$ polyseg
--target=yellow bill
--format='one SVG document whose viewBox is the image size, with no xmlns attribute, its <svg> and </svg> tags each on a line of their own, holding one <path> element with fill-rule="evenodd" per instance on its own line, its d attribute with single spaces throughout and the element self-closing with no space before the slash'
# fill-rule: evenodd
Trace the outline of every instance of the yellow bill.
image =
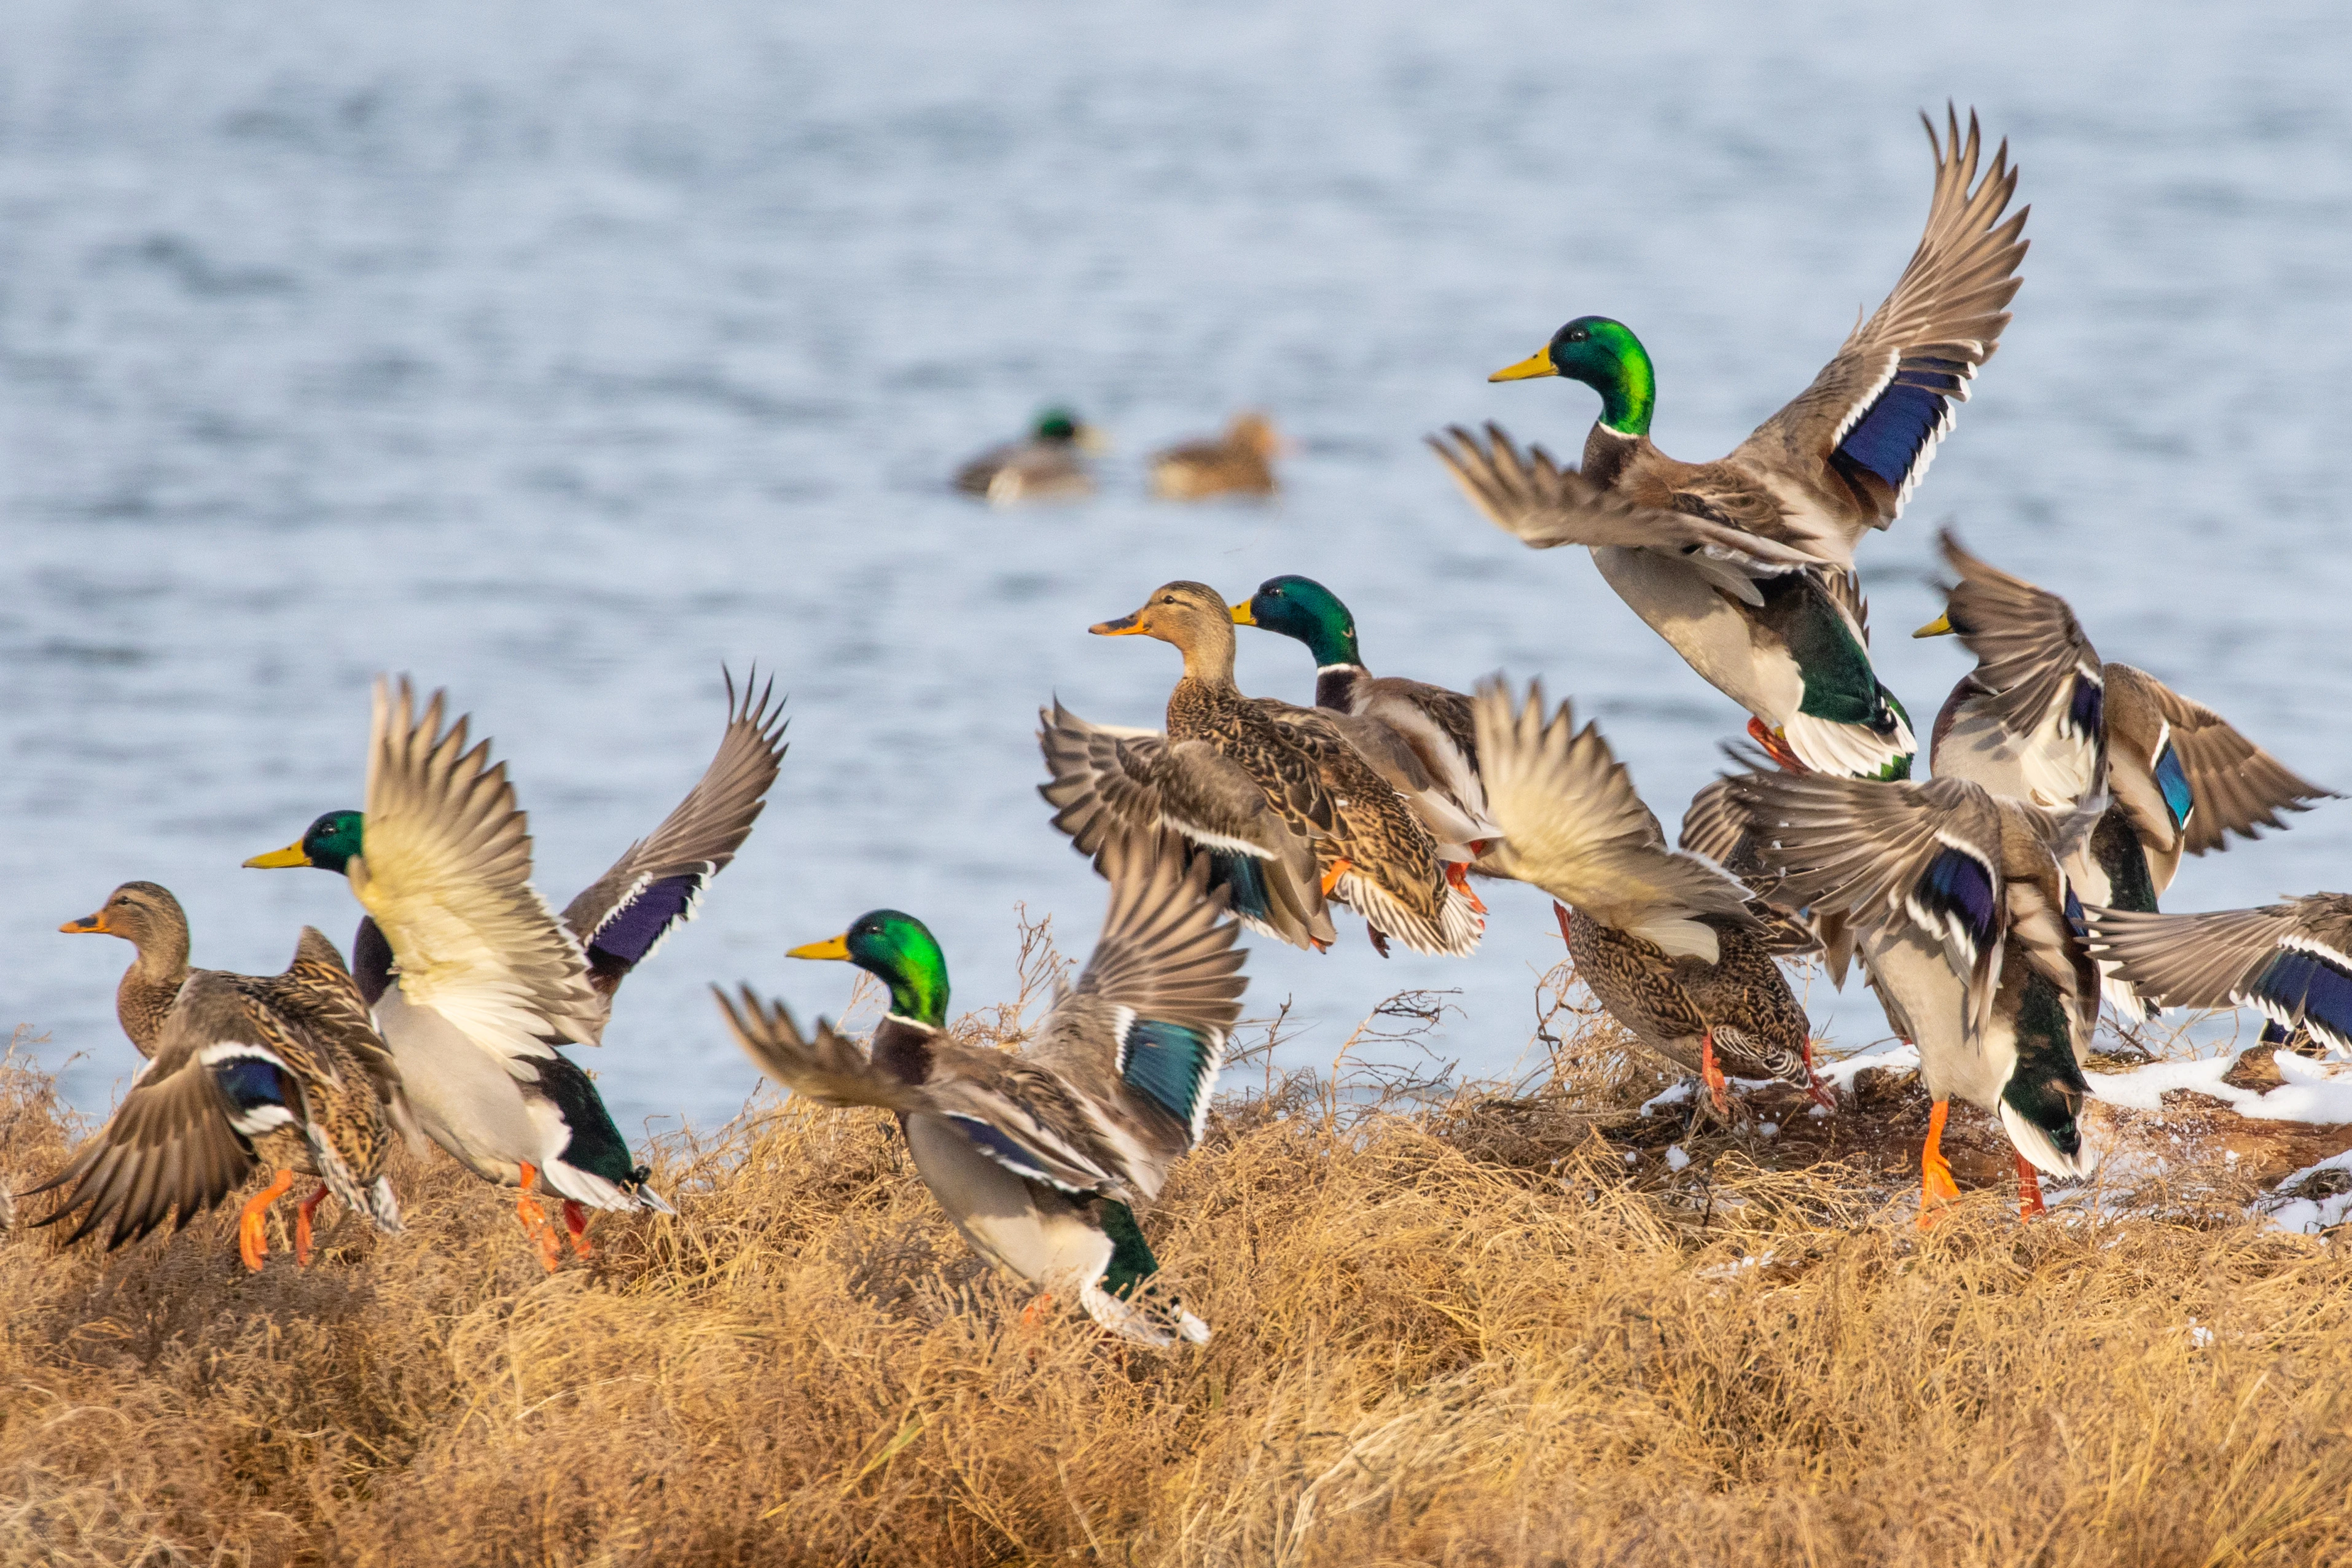
<svg viewBox="0 0 2352 1568">
<path fill-rule="evenodd" d="M 1954 630 L 1947 612 L 1938 616 L 1935 620 L 1915 631 L 1911 635 L 1916 639 L 1951 634 Z"/>
<path fill-rule="evenodd" d="M 58 928 L 60 932 L 73 934 L 96 933 L 110 933 L 105 913 L 102 909 L 97 913 L 64 923 Z"/>
<path fill-rule="evenodd" d="M 1256 625 L 1249 601 L 1231 605 L 1230 612 L 1233 622 L 1241 625 Z"/>
<path fill-rule="evenodd" d="M 1553 376 L 1559 374 L 1550 357 L 1549 344 L 1527 359 L 1493 372 L 1488 378 L 1490 382 L 1501 382 Z"/>
<path fill-rule="evenodd" d="M 278 869 L 308 866 L 310 862 L 299 840 L 294 843 L 278 850 L 255 856 L 241 863 L 245 868 Z"/>
<path fill-rule="evenodd" d="M 846 960 L 851 956 L 845 933 L 827 939 L 793 947 L 788 951 L 786 956 L 801 959 Z"/>
</svg>

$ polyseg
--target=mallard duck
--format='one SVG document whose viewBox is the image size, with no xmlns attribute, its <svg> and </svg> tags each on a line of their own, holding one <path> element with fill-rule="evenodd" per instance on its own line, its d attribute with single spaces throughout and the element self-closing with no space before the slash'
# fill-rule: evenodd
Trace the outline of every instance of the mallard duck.
<svg viewBox="0 0 2352 1568">
<path fill-rule="evenodd" d="M 1433 445 L 1474 502 L 1493 520 L 1535 547 L 1589 544 L 1604 580 L 1704 677 L 1752 714 L 1751 732 L 1779 762 L 1839 777 L 1902 777 L 1916 744 L 1903 711 L 1874 676 L 1853 569 L 1853 548 L 1864 532 L 1892 523 L 1920 480 L 1979 367 L 1993 354 L 2017 287 L 2026 210 L 2002 218 L 2017 182 L 2003 143 L 1980 182 L 1979 128 L 1973 113 L 1964 141 L 1954 115 L 1944 142 L 1928 128 L 1937 170 L 1926 233 L 1891 295 L 1803 392 L 1723 460 L 1696 465 L 1665 457 L 1649 439 L 1655 379 L 1648 355 L 1631 329 L 1608 318 L 1580 317 L 1563 325 L 1542 350 L 1491 376 L 1496 382 L 1563 375 L 1590 384 L 1603 399 L 1578 472 L 1559 470 L 1539 448 L 1528 462 L 1492 426 L 1490 450 L 1459 429 Z"/>
<path fill-rule="evenodd" d="M 65 1169 L 30 1192 L 74 1185 L 45 1225 L 88 1208 L 68 1246 L 113 1219 L 109 1249 L 142 1238 L 173 1218 L 174 1230 L 217 1204 L 259 1163 L 275 1171 L 270 1182 L 245 1204 L 239 1218 L 239 1254 L 249 1270 L 264 1267 L 266 1216 L 299 1172 L 312 1175 L 383 1232 L 401 1229 L 397 1199 L 382 1169 L 396 1134 L 411 1125 L 400 1073 L 341 956 L 324 936 L 306 926 L 288 970 L 270 977 L 187 968 L 189 939 L 185 913 L 171 892 L 152 882 L 118 886 L 100 911 L 59 926 L 64 932 L 109 934 L 132 941 L 150 973 L 176 967 L 180 982 L 152 1030 L 145 990 L 136 1011 L 124 1003 L 124 1025 L 150 1059 L 115 1113 Z M 310 1261 L 311 1203 L 301 1206 L 295 1228 L 298 1264 Z"/>
<path fill-rule="evenodd" d="M 2319 893 L 2255 908 L 2207 913 L 2166 915 L 2089 905 L 2084 913 L 2093 955 L 2116 965 L 2129 982 L 2161 1003 L 2196 1009 L 2251 1006 L 2272 1022 L 2263 1040 L 2290 1047 L 2302 1033 L 2341 1053 L 2352 1054 L 2352 894 Z"/>
<path fill-rule="evenodd" d="M 1228 605 L 1211 589 L 1195 581 L 1164 583 L 1136 612 L 1089 628 L 1097 636 L 1147 635 L 1172 644 L 1183 654 L 1184 672 L 1168 700 L 1166 759 L 1186 770 L 1176 787 L 1222 800 L 1231 789 L 1232 773 L 1207 766 L 1211 752 L 1253 780 L 1295 838 L 1312 843 L 1322 895 L 1363 914 L 1380 947 L 1391 936 L 1417 952 L 1465 956 L 1476 947 L 1485 924 L 1472 897 L 1446 876 L 1433 840 L 1406 802 L 1352 747 L 1341 727 L 1315 711 L 1244 697 L 1234 684 L 1234 632 Z M 1200 843 L 1212 832 L 1205 815 L 1175 820 L 1167 813 L 1167 779 L 1140 778 L 1112 789 L 1083 784 L 1118 821 L 1140 829 L 1171 824 Z M 1187 741 L 1206 742 L 1206 753 L 1179 752 Z M 1048 790 L 1066 793 L 1080 786 L 1058 779 Z M 1117 766 L 1129 755 L 1115 747 L 1107 761 Z M 1208 846 L 1230 850 L 1245 842 L 1236 840 Z"/>
<path fill-rule="evenodd" d="M 1712 863 L 1668 847 L 1663 831 L 1594 725 L 1577 730 L 1569 703 L 1548 715 L 1539 682 L 1519 707 L 1499 683 L 1484 685 L 1474 706 L 1475 733 L 1491 810 L 1504 834 L 1493 856 L 1496 872 L 1549 893 L 1578 976 L 1615 1019 L 1653 1053 L 1702 1079 L 1718 1112 L 1727 1109 L 1726 1075 L 1787 1080 L 1830 1103 L 1811 1079 L 1809 1022 L 1765 946 L 1745 886 Z"/>
<path fill-rule="evenodd" d="M 1946 612 L 1914 636 L 1956 634 L 1979 661 L 1954 687 L 1931 732 L 1931 762 L 1937 775 L 1969 779 L 1999 794 L 2046 807 L 2076 809 L 2106 796 L 2096 829 L 2064 865 L 2072 888 L 2084 903 L 2153 913 L 2184 853 L 2223 848 L 2227 831 L 2252 837 L 2330 793 L 2295 776 L 2214 714 L 2131 666 L 2103 663 L 2064 600 L 1970 555 L 1947 529 L 1939 544 L 1952 573 Z M 2134 988 L 2109 972 L 2104 988 L 2120 1012 L 2138 1021 L 2147 1012 Z"/>
<path fill-rule="evenodd" d="M 991 448 L 964 465 L 955 476 L 955 488 L 1000 506 L 1034 500 L 1075 499 L 1093 494 L 1094 481 L 1085 458 L 1106 445 L 1099 434 L 1065 409 L 1055 407 L 1039 413 L 1027 438 Z"/>
<path fill-rule="evenodd" d="M 1154 494 L 1168 500 L 1192 501 L 1227 495 L 1270 496 L 1278 488 L 1272 460 L 1284 454 L 1284 443 L 1264 413 L 1247 411 L 1233 418 L 1223 436 L 1184 443 L 1153 455 L 1150 463 L 1150 482 Z"/>
<path fill-rule="evenodd" d="M 1686 809 L 1675 847 L 1715 863 L 1740 881 L 1750 891 L 1749 913 L 1760 923 L 1763 946 L 1778 959 L 1821 955 L 1834 982 L 1841 989 L 1853 952 L 1851 936 L 1841 923 L 1815 915 L 1807 917 L 1778 907 L 1769 901 L 1778 891 L 1779 876 L 1767 870 L 1759 851 L 1756 832 L 1732 792 L 1733 780 L 1719 777 L 1699 789 Z M 1734 758 L 1744 764 L 1755 760 L 1735 751 Z"/>
<path fill-rule="evenodd" d="M 576 1252 L 589 1252 L 584 1208 L 671 1210 L 649 1186 L 588 1075 L 560 1049 L 560 1043 L 599 1044 L 617 984 L 694 912 L 710 879 L 731 860 L 760 813 L 782 758 L 782 724 L 769 688 L 737 698 L 730 681 L 728 728 L 705 776 L 651 836 L 633 846 L 557 919 L 530 884 L 530 838 L 502 765 L 489 765 L 487 742 L 466 750 L 467 718 L 442 728 L 443 697 L 437 693 L 420 719 L 404 682 L 395 706 L 379 687 L 366 812 L 331 811 L 316 820 L 298 843 L 245 862 L 263 868 L 310 866 L 348 876 L 367 914 L 353 945 L 362 988 L 400 1061 L 425 1133 L 483 1179 L 519 1188 L 517 1212 L 549 1269 L 559 1265 L 562 1245 L 534 1194 L 542 1186 L 562 1198 L 565 1232 Z"/>
<path fill-rule="evenodd" d="M 1208 1340 L 1208 1327 L 1173 1301 L 1161 1301 L 1146 1283 L 1158 1268 L 1130 1207 L 1157 1199 L 1171 1164 L 1197 1143 L 1246 981 L 1223 894 L 1207 891 L 1208 864 L 1171 835 L 1118 836 L 1103 850 L 1111 898 L 1098 946 L 1074 988 L 1063 994 L 1022 1053 L 964 1043 L 947 1032 L 948 970 L 935 938 L 917 918 L 890 910 L 870 911 L 836 937 L 791 949 L 791 957 L 846 960 L 878 977 L 889 988 L 889 1010 L 865 1051 L 823 1021 L 804 1039 L 782 1004 L 765 1006 L 745 987 L 740 1007 L 719 992 L 730 1030 L 761 1070 L 783 1086 L 828 1105 L 874 1105 L 896 1112 L 918 1171 L 957 1228 L 983 1258 L 1051 1292 L 1070 1290 L 1095 1321 L 1125 1338 L 1157 1346 Z"/>
<path fill-rule="evenodd" d="M 1306 645 L 1317 664 L 1316 707 L 1378 724 L 1381 729 L 1365 739 L 1349 733 L 1358 748 L 1411 803 L 1437 844 L 1450 880 L 1465 892 L 1459 867 L 1476 859 L 1500 831 L 1486 815 L 1468 696 L 1442 687 L 1407 679 L 1373 677 L 1362 664 L 1353 616 L 1336 594 L 1309 578 L 1287 575 L 1266 580 L 1249 601 L 1230 607 L 1232 621 L 1292 637 Z"/>
<path fill-rule="evenodd" d="M 1997 796 L 1965 779 L 1939 779 L 1923 784 L 1755 773 L 1735 779 L 1731 794 L 1756 831 L 1756 853 L 1781 880 L 1780 901 L 1846 915 L 1896 1030 L 1916 1045 L 1933 1105 L 1923 1158 L 1922 1224 L 1956 1191 L 1939 1144 L 1955 1095 L 1998 1115 L 2017 1151 L 2021 1196 L 2028 1214 L 2041 1209 L 2036 1169 L 2060 1175 L 2085 1175 L 2095 1162 L 2075 1119 L 2087 1088 L 2078 1059 L 2097 1019 L 2098 976 L 2069 921 L 2071 898 L 2060 863 L 2092 829 L 2091 813 L 2048 810 Z"/>
</svg>

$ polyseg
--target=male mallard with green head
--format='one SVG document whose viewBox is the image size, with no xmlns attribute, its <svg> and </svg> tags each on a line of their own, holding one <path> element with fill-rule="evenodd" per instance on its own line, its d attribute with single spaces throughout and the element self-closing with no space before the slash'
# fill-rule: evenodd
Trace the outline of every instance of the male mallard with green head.
<svg viewBox="0 0 2352 1568">
<path fill-rule="evenodd" d="M 2003 219 L 2016 183 L 2004 143 L 1979 182 L 1979 132 L 1973 113 L 1964 141 L 1954 114 L 1942 143 L 1928 126 L 1937 172 L 1925 235 L 1892 294 L 1803 392 L 1723 460 L 1696 465 L 1664 456 L 1649 437 L 1656 380 L 1648 353 L 1630 329 L 1608 317 L 1580 317 L 1562 326 L 1542 350 L 1489 379 L 1564 376 L 1591 385 L 1603 399 L 1579 470 L 1561 470 L 1539 449 L 1525 459 L 1497 428 L 1486 447 L 1460 428 L 1433 444 L 1471 498 L 1489 517 L 1535 548 L 1588 544 L 1604 578 L 1700 674 L 1752 714 L 1750 731 L 1779 763 L 1838 777 L 1903 778 L 1916 745 L 1905 713 L 1874 676 L 1852 556 L 1859 538 L 1895 520 L 1920 480 L 1979 368 L 1994 352 L 2019 281 L 2026 210 Z"/>
<path fill-rule="evenodd" d="M 967 463 L 955 476 L 955 488 L 1001 506 L 1035 500 L 1076 499 L 1092 494 L 1095 483 L 1085 458 L 1106 446 L 1100 435 L 1067 410 L 1056 407 L 1039 413 L 1027 438 L 992 448 Z"/>
<path fill-rule="evenodd" d="M 340 956 L 324 936 L 306 926 L 288 970 L 270 977 L 187 968 L 188 925 L 176 897 L 157 883 L 133 881 L 116 889 L 100 911 L 61 925 L 62 932 L 111 934 L 137 946 L 142 967 L 176 970 L 178 979 L 159 1016 L 124 1005 L 124 1024 L 149 1061 L 114 1115 L 64 1170 L 31 1192 L 73 1184 L 72 1191 L 43 1225 L 88 1208 L 68 1246 L 112 1218 L 110 1249 L 145 1236 L 173 1218 L 174 1230 L 219 1202 L 257 1165 L 273 1169 L 273 1179 L 244 1206 L 239 1221 L 239 1254 L 249 1270 L 264 1266 L 266 1214 L 300 1172 L 315 1176 L 383 1232 L 400 1230 L 398 1204 L 383 1169 L 397 1134 L 411 1127 L 400 1074 Z M 299 1265 L 310 1261 L 311 1203 L 298 1211 L 295 1248 Z"/>
<path fill-rule="evenodd" d="M 1450 879 L 1461 887 L 1459 866 L 1476 859 L 1501 831 L 1486 815 L 1468 696 L 1445 688 L 1397 677 L 1374 678 L 1362 664 L 1354 618 L 1343 601 L 1318 581 L 1287 574 L 1265 580 L 1248 601 L 1230 607 L 1232 621 L 1288 636 L 1303 643 L 1316 661 L 1316 707 L 1377 724 L 1384 733 L 1357 746 L 1406 799 L 1436 840 Z M 1407 755 L 1394 766 L 1384 765 L 1400 744 Z"/>
<path fill-rule="evenodd" d="M 404 682 L 395 705 L 380 685 L 365 810 L 324 813 L 296 844 L 245 862 L 261 868 L 310 866 L 347 877 L 366 911 L 353 946 L 360 986 L 404 1071 L 424 1131 L 480 1177 L 519 1190 L 517 1213 L 550 1270 L 560 1262 L 562 1243 L 535 1197 L 541 1186 L 557 1194 L 572 1249 L 588 1253 L 585 1208 L 670 1210 L 631 1153 L 588 1074 L 562 1051 L 562 1043 L 600 1044 L 617 985 L 694 913 L 709 881 L 731 861 L 757 818 L 781 763 L 782 725 L 770 688 L 737 695 L 729 682 L 729 721 L 713 762 L 677 809 L 570 904 L 560 922 L 530 883 L 530 838 L 502 765 L 489 765 L 487 741 L 467 750 L 467 718 L 443 728 L 440 694 L 419 716 Z"/>
<path fill-rule="evenodd" d="M 1933 1107 L 1922 1158 L 1922 1225 L 1956 1190 L 1939 1143 L 1953 1096 L 1998 1115 L 2014 1145 L 2024 1212 L 2041 1211 L 2037 1169 L 2057 1175 L 2087 1175 L 2095 1158 L 2082 1138 L 2076 1114 L 2089 1090 L 2079 1063 L 2098 1015 L 2098 975 L 2072 924 L 2073 901 L 2061 863 L 2090 832 L 2094 813 L 2038 809 L 1955 778 L 1916 783 L 1756 773 L 1731 779 L 1730 798 L 1752 828 L 1757 856 L 1780 880 L 1775 902 L 1843 915 L 1857 936 L 1870 973 L 1898 1031 L 1916 1046 Z"/>
<path fill-rule="evenodd" d="M 804 1039 L 786 1010 L 743 991 L 740 1007 L 719 992 L 730 1030 L 761 1071 L 794 1092 L 828 1105 L 875 1105 L 896 1113 L 918 1172 L 959 1230 L 983 1258 L 1048 1291 L 1070 1291 L 1097 1322 L 1125 1338 L 1158 1347 L 1210 1337 L 1205 1324 L 1148 1284 L 1158 1267 L 1132 1210 L 1159 1197 L 1171 1164 L 1197 1144 L 1245 983 L 1223 894 L 1207 892 L 1209 866 L 1172 835 L 1118 836 L 1102 852 L 1111 898 L 1101 937 L 1085 970 L 1019 1053 L 957 1041 L 947 1029 L 948 974 L 938 943 L 919 919 L 889 909 L 866 913 L 839 936 L 792 949 L 791 957 L 851 961 L 887 986 L 890 1009 L 865 1051 L 820 1020 Z"/>
</svg>

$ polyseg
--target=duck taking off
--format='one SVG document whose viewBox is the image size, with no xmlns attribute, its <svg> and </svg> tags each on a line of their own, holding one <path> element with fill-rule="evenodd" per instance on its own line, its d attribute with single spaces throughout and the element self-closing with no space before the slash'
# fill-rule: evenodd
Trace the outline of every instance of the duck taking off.
<svg viewBox="0 0 2352 1568">
<path fill-rule="evenodd" d="M 481 1178 L 518 1189 L 517 1213 L 550 1270 L 561 1263 L 562 1243 L 535 1196 L 542 1186 L 562 1198 L 565 1230 L 575 1251 L 587 1253 L 586 1208 L 670 1210 L 632 1155 L 589 1076 L 561 1050 L 563 1043 L 599 1044 L 619 982 L 695 912 L 704 890 L 746 839 L 781 763 L 782 723 L 770 687 L 737 696 L 730 681 L 728 727 L 704 778 L 653 833 L 632 847 L 558 919 L 530 883 L 530 838 L 503 764 L 490 765 L 487 740 L 467 750 L 466 717 L 444 727 L 441 693 L 419 715 L 404 681 L 395 701 L 380 682 L 365 811 L 327 812 L 295 844 L 245 862 L 261 868 L 309 866 L 345 875 L 367 912 L 354 941 L 361 987 L 403 1068 L 425 1133 Z"/>
<path fill-rule="evenodd" d="M 1021 1052 L 959 1041 L 946 1027 L 949 988 L 945 960 L 929 929 L 912 916 L 884 909 L 863 915 L 840 936 L 792 949 L 792 957 L 846 960 L 878 977 L 889 989 L 889 1011 L 864 1051 L 823 1020 L 804 1038 L 782 1004 L 763 1004 L 745 987 L 740 1003 L 719 992 L 730 1030 L 761 1070 L 784 1087 L 825 1105 L 875 1105 L 896 1113 L 919 1174 L 958 1229 L 984 1259 L 1049 1292 L 1069 1291 L 1095 1321 L 1120 1337 L 1158 1347 L 1210 1337 L 1200 1319 L 1150 1285 L 1159 1266 L 1132 1212 L 1158 1197 L 1171 1165 L 1197 1144 L 1246 982 L 1223 891 L 1208 892 L 1209 864 L 1172 834 L 1115 837 L 1102 852 L 1111 898 L 1099 943 L 1076 986 L 1061 996 Z"/>
<path fill-rule="evenodd" d="M 1504 833 L 1493 857 L 1496 872 L 1551 894 L 1576 972 L 1615 1019 L 1653 1053 L 1702 1079 L 1718 1112 L 1727 1109 L 1727 1075 L 1790 1081 L 1829 1105 L 1811 1076 L 1809 1022 L 1769 952 L 1746 886 L 1709 862 L 1674 848 L 1594 725 L 1577 729 L 1568 703 L 1548 715 L 1539 682 L 1517 706 L 1507 687 L 1495 682 L 1481 688 L 1473 714 L 1491 809 Z"/>
<path fill-rule="evenodd" d="M 62 1171 L 30 1193 L 72 1185 L 71 1192 L 43 1225 L 87 1209 L 68 1245 L 112 1219 L 109 1249 L 142 1238 L 171 1218 L 176 1230 L 219 1202 L 258 1165 L 275 1173 L 239 1214 L 239 1252 L 249 1270 L 264 1266 L 266 1215 L 299 1173 L 312 1175 L 383 1233 L 401 1229 L 397 1199 L 383 1171 L 396 1134 L 414 1132 L 398 1068 L 333 944 L 314 929 L 304 927 L 289 969 L 272 977 L 187 968 L 188 925 L 177 898 L 157 883 L 133 881 L 116 889 L 100 911 L 61 925 L 61 931 L 121 936 L 163 967 L 176 963 L 180 981 L 154 1025 L 132 1036 L 150 1059 L 114 1115 Z M 310 1261 L 312 1201 L 300 1206 L 295 1228 L 298 1265 Z"/>
<path fill-rule="evenodd" d="M 2017 181 L 2003 144 L 1979 179 L 1980 135 L 1974 113 L 1963 136 L 1954 113 L 1941 141 L 1928 124 L 1937 172 L 1925 233 L 1893 292 L 1805 390 L 1722 460 L 1695 465 L 1665 457 L 1650 439 L 1656 381 L 1648 353 L 1630 328 L 1604 317 L 1580 317 L 1563 325 L 1541 350 L 1490 377 L 1496 382 L 1565 375 L 1592 387 L 1603 399 L 1579 470 L 1560 469 L 1540 448 L 1526 458 L 1493 426 L 1486 445 L 1459 428 L 1433 444 L 1476 507 L 1531 546 L 1590 545 L 1604 580 L 1702 675 L 1752 715 L 1751 732 L 1779 763 L 1836 777 L 1904 778 L 1916 744 L 1902 707 L 1874 677 L 1852 555 L 1858 539 L 1895 520 L 1926 472 L 1978 370 L 1995 351 L 2018 286 L 2027 209 L 2004 217 Z"/>
</svg>

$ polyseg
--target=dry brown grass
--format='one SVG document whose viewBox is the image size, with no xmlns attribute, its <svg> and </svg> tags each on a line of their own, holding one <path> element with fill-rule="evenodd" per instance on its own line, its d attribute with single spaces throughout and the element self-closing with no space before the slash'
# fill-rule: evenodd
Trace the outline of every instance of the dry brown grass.
<svg viewBox="0 0 2352 1568">
<path fill-rule="evenodd" d="M 1511 1093 L 1390 1092 L 1383 1103 L 1271 1077 L 1226 1108 L 1147 1224 L 1181 1295 L 1216 1331 L 1209 1346 L 1165 1355 L 1119 1348 L 1068 1311 L 1024 1329 L 1025 1296 L 980 1269 L 935 1209 L 880 1117 L 776 1106 L 656 1151 L 680 1218 L 599 1222 L 595 1260 L 543 1276 L 500 1197 L 436 1157 L 398 1172 L 411 1230 L 384 1241 L 341 1219 L 312 1268 L 243 1274 L 224 1218 L 110 1256 L 22 1231 L 0 1244 L 0 1561 L 79 1563 L 787 1563 L 2167 1564 L 2325 1562 L 2352 1553 L 2352 1265 L 2325 1241 L 2258 1231 L 2208 1183 L 2142 1213 L 2019 1226 L 2002 1192 L 1972 1197 L 1922 1239 L 1893 1156 L 1862 1138 L 1835 1164 L 1800 1138 L 1701 1137 L 1680 1174 L 1655 1156 L 1682 1133 L 1629 1109 L 1655 1085 L 1595 1020 L 1555 1013 L 1556 1071 Z M 0 1085 L 0 1174 L 21 1186 L 64 1155 L 70 1137 L 44 1079 L 14 1066 Z"/>
</svg>

